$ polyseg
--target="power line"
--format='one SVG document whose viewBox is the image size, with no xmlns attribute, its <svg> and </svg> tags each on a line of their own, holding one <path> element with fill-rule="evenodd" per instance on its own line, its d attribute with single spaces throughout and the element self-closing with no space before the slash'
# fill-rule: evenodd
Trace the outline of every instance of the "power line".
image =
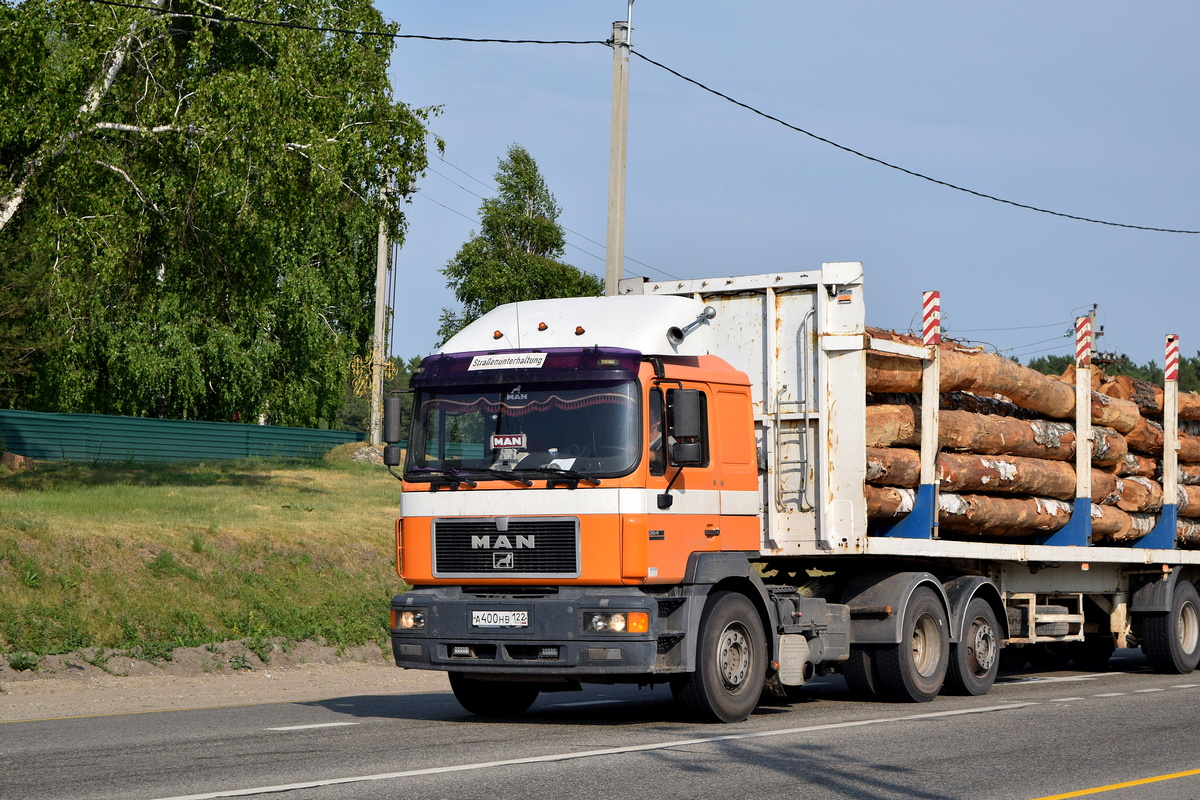
<svg viewBox="0 0 1200 800">
<path fill-rule="evenodd" d="M 1154 232 L 1197 235 L 1200 230 L 1175 229 L 1114 222 L 1065 213 L 1006 199 L 935 178 L 870 155 L 799 127 L 714 89 L 630 48 L 632 54 L 680 79 L 757 115 L 830 146 L 871 162 L 940 186 L 995 202 L 1043 214 L 1099 225 Z M 387 31 L 365 31 L 297 23 L 268 21 L 230 15 L 219 16 L 194 12 L 172 11 L 114 0 L 88 0 L 98 4 L 145 11 L 168 16 L 202 19 L 219 22 L 240 22 L 249 24 L 365 37 L 369 36 L 405 39 L 478 43 L 559 45 L 597 45 L 612 46 L 611 41 L 595 40 L 542 40 L 458 37 L 403 34 Z"/>
</svg>

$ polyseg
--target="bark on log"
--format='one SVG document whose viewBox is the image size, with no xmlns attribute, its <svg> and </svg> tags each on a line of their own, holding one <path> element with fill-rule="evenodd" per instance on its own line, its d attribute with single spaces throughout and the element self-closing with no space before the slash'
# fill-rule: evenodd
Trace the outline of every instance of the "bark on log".
<svg viewBox="0 0 1200 800">
<path fill-rule="evenodd" d="M 1118 467 L 1117 474 L 1122 477 L 1135 476 L 1140 476 L 1153 479 L 1158 477 L 1159 467 L 1155 459 L 1133 453 L 1127 453 Z M 1200 484 L 1200 468 L 1196 470 L 1197 483 Z"/>
<path fill-rule="evenodd" d="M 1069 462 L 1074 458 L 1075 435 L 1071 426 L 1066 423 L 1041 420 L 1032 421 L 982 415 L 959 411 L 940 411 L 939 416 L 939 447 L 983 455 L 1010 455 Z M 866 407 L 866 440 L 867 446 L 920 445 L 920 422 L 918 410 L 914 406 L 883 405 Z M 1127 451 L 1124 438 L 1115 432 L 1096 427 L 1092 464 L 1104 467 L 1114 467 L 1122 463 Z"/>
<path fill-rule="evenodd" d="M 1001 537 L 1005 538 L 1022 537 L 1055 531 L 1064 526 L 1070 518 L 1072 504 L 1048 498 L 1003 498 L 984 495 L 939 493 L 939 524 L 943 532 L 970 534 L 972 538 Z M 904 516 L 912 510 L 915 492 L 910 489 L 865 485 L 868 519 L 892 519 Z"/>
<path fill-rule="evenodd" d="M 1138 512 L 1157 511 L 1161 510 L 1163 503 L 1163 489 L 1161 484 L 1148 478 L 1137 476 L 1122 479 L 1122 486 L 1117 507 L 1128 512 Z"/>
<path fill-rule="evenodd" d="M 953 493 L 974 492 L 1035 495 L 1070 501 L 1075 498 L 1076 480 L 1074 466 L 1065 462 L 1009 456 L 983 456 L 971 454 L 940 453 L 938 459 L 939 489 Z M 867 483 L 913 488 L 919 484 L 920 460 L 918 451 L 902 448 L 867 448 Z M 1116 504 L 1120 499 L 1119 489 L 1121 482 L 1111 473 L 1092 470 L 1092 500 L 1097 503 Z"/>
<path fill-rule="evenodd" d="M 1144 415 L 1162 415 L 1163 408 L 1164 389 L 1152 383 L 1127 376 L 1111 376 L 1104 379 L 1101 384 L 1100 391 L 1107 396 L 1134 402 Z M 1189 392 L 1179 392 L 1179 418 L 1187 420 L 1200 420 L 1200 394 Z"/>
<path fill-rule="evenodd" d="M 1181 484 L 1190 485 L 1200 485 L 1200 464 L 1179 464 L 1179 480 Z"/>
<path fill-rule="evenodd" d="M 941 351 L 941 392 L 961 391 L 983 396 L 995 394 L 1003 396 L 1019 406 L 1053 418 L 1068 419 L 1074 417 L 1075 401 L 1074 387 L 1055 377 L 1048 376 L 995 354 L 963 350 L 946 344 Z M 868 351 L 866 384 L 868 392 L 920 392 L 922 363 L 916 359 Z M 1132 429 L 1141 416 L 1137 405 L 1131 401 L 1091 392 L 1091 410 L 1093 423 L 1110 427 L 1122 433 Z"/>
<path fill-rule="evenodd" d="M 1200 522 L 1194 522 L 1186 520 L 1180 520 L 1177 529 L 1177 546 L 1185 548 L 1195 548 L 1200 547 Z"/>
</svg>

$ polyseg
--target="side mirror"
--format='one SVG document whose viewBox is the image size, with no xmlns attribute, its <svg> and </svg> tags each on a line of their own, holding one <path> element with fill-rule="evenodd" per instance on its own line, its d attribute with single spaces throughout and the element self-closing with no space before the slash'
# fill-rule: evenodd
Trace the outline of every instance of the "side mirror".
<svg viewBox="0 0 1200 800">
<path fill-rule="evenodd" d="M 686 442 L 678 441 L 671 445 L 671 462 L 681 466 L 698 465 L 703 463 L 703 453 L 701 443 L 697 441 L 690 441 Z"/>
<path fill-rule="evenodd" d="M 383 458 L 385 466 L 392 467 L 400 466 L 402 462 L 402 449 L 397 445 L 386 445 L 383 450 Z"/>
<path fill-rule="evenodd" d="M 383 440 L 390 445 L 402 441 L 404 437 L 402 429 L 403 411 L 400 394 L 390 394 L 384 398 L 384 423 Z"/>
<path fill-rule="evenodd" d="M 670 426 L 672 435 L 677 439 L 698 439 L 702 434 L 700 399 L 700 391 L 695 389 L 675 389 L 668 393 L 670 405 Z"/>
</svg>

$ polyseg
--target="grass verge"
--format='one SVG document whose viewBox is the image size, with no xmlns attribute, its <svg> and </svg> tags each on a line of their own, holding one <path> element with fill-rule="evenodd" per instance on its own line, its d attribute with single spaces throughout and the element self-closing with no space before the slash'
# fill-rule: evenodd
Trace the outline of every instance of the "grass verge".
<svg viewBox="0 0 1200 800">
<path fill-rule="evenodd" d="M 39 464 L 37 472 L 0 473 L 0 609 L 0 647 L 14 669 L 31 668 L 39 657 L 94 647 L 122 651 L 144 659 L 169 658 L 172 649 L 238 639 L 253 651 L 272 639 L 309 640 L 350 648 L 372 640 L 385 643 L 389 598 L 405 588 L 395 572 L 392 534 L 399 486 L 380 466 L 345 461 L 299 462 L 240 461 L 205 464 L 127 465 Z"/>
</svg>

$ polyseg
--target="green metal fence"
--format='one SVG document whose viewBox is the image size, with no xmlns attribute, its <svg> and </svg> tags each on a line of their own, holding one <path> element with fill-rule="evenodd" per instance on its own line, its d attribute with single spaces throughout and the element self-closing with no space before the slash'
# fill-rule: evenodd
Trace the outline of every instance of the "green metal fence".
<svg viewBox="0 0 1200 800">
<path fill-rule="evenodd" d="M 0 410 L 0 449 L 39 460 L 72 461 L 167 462 L 237 459 L 252 456 L 286 458 L 318 458 L 339 444 L 365 440 L 364 433 L 231 423 L 169 420 L 84 414 L 63 414 Z"/>
</svg>

